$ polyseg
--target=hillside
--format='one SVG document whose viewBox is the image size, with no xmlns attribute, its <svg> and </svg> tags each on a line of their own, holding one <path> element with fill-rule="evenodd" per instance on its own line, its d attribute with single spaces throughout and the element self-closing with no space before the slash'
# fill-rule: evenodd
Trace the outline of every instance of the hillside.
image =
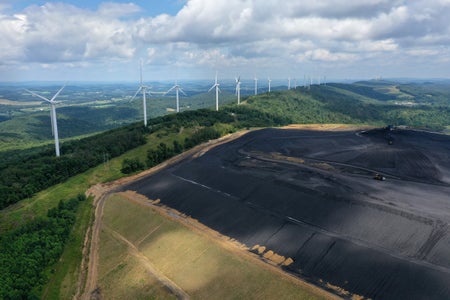
<svg viewBox="0 0 450 300">
<path fill-rule="evenodd" d="M 57 113 L 58 127 L 60 139 L 67 140 L 79 136 L 84 136 L 127 125 L 142 120 L 143 116 L 142 105 L 142 96 L 138 95 L 134 100 L 130 101 L 135 92 L 135 84 L 85 84 L 78 86 L 68 85 L 58 97 Z M 24 90 L 30 86 L 24 85 L 0 85 L 0 151 L 6 150 L 27 148 L 52 142 L 50 119 L 50 110 L 48 105 Z M 174 93 L 163 95 L 162 89 L 168 85 L 155 85 L 158 91 L 147 96 L 147 118 L 154 118 L 175 112 L 176 104 Z M 192 91 L 188 91 L 187 96 L 181 95 L 180 106 L 182 111 L 193 110 L 212 107 L 214 103 L 214 96 L 210 93 L 206 93 L 198 86 Z M 52 85 L 37 85 L 30 89 L 50 98 L 60 87 Z M 221 104 L 229 103 L 234 100 L 234 95 L 225 90 L 221 95 Z"/>
<path fill-rule="evenodd" d="M 330 83 L 326 85 L 313 85 L 309 87 L 301 87 L 288 91 L 279 90 L 254 96 L 243 96 L 247 114 L 254 110 L 284 119 L 291 123 L 359 123 L 380 125 L 384 124 L 403 125 L 439 130 L 444 130 L 449 125 L 450 85 L 444 82 L 418 83 L 400 83 L 385 81 L 364 81 L 351 84 Z M 142 120 L 142 100 L 138 96 L 132 103 L 128 102 L 134 93 L 135 86 L 122 84 L 112 85 L 93 85 L 67 86 L 61 96 L 61 102 L 57 108 L 60 139 L 68 139 L 78 136 L 100 132 Z M 22 86 L 0 86 L 0 150 L 29 148 L 36 144 L 52 143 L 50 127 L 49 108 L 38 100 L 25 92 Z M 148 117 L 152 118 L 173 113 L 175 106 L 175 95 L 169 94 L 163 97 L 161 92 L 166 86 L 154 85 L 158 92 L 148 97 L 147 109 Z M 192 90 L 181 96 L 181 111 L 195 110 L 201 108 L 212 108 L 214 104 L 214 95 L 203 91 L 207 87 L 192 85 Z M 232 84 L 224 87 L 220 97 L 220 108 L 234 107 L 235 96 Z M 41 92 L 45 95 L 50 95 L 58 86 L 38 86 L 33 89 Z"/>
<path fill-rule="evenodd" d="M 138 100 L 130 104 L 125 100 L 103 99 L 101 103 L 79 99 L 77 105 L 63 105 L 57 109 L 60 132 L 67 138 L 61 145 L 61 158 L 55 159 L 49 123 L 48 111 L 39 111 L 40 103 L 27 103 L 17 100 L 3 100 L 0 106 L 0 113 L 4 117 L 0 123 L 0 200 L 2 210 L 0 214 L 0 239 L 20 236 L 34 230 L 34 221 L 43 222 L 49 218 L 47 211 L 58 206 L 60 200 L 68 200 L 83 192 L 91 185 L 116 179 L 156 165 L 177 154 L 204 142 L 244 128 L 281 126 L 294 123 L 338 123 L 383 126 L 387 124 L 412 126 L 436 130 L 449 129 L 450 112 L 444 84 L 399 84 L 387 82 L 362 82 L 349 85 L 332 84 L 299 88 L 295 90 L 275 92 L 246 97 L 240 106 L 231 103 L 221 106 L 219 113 L 208 109 L 193 110 L 197 107 L 211 106 L 211 95 L 199 93 L 183 99 L 183 112 L 178 114 L 168 112 L 168 100 L 174 100 L 173 96 L 154 100 L 152 112 L 163 115 L 149 119 L 149 128 L 144 128 L 139 118 L 141 104 Z M 37 263 L 38 282 L 28 282 L 33 288 L 32 295 L 41 294 L 48 281 L 47 294 L 56 295 L 52 299 L 60 298 L 61 292 L 71 294 L 76 284 L 76 276 L 81 258 L 81 243 L 92 216 L 91 198 L 75 213 L 74 230 L 62 255 L 71 257 L 68 262 L 60 261 L 53 267 Z M 70 286 L 63 290 L 61 286 L 61 280 L 70 280 Z M 136 123 L 110 130 L 104 130 L 137 120 Z M 228 100 L 233 102 L 234 96 L 228 91 Z M 61 255 L 62 247 L 54 250 L 57 255 Z M 58 270 L 53 276 L 49 268 Z M 122 105 L 111 105 L 117 101 Z M 25 294 L 31 291 L 21 290 Z"/>
<path fill-rule="evenodd" d="M 246 104 L 255 110 L 269 113 L 289 119 L 293 123 L 347 123 L 370 124 L 379 126 L 388 124 L 397 125 L 403 125 L 440 131 L 446 129 L 450 124 L 450 98 L 443 99 L 442 88 L 424 86 L 404 85 L 398 86 L 391 83 L 378 84 L 374 86 L 361 83 L 354 84 L 342 84 L 314 85 L 309 88 L 299 88 L 295 90 L 270 93 L 249 97 Z M 400 89 L 407 90 L 413 86 L 416 90 L 416 96 L 410 95 L 405 101 L 405 92 L 401 92 Z M 424 101 L 424 97 L 437 89 L 441 92 L 435 96 L 428 96 L 428 101 Z M 450 94 L 450 89 L 446 95 Z"/>
</svg>

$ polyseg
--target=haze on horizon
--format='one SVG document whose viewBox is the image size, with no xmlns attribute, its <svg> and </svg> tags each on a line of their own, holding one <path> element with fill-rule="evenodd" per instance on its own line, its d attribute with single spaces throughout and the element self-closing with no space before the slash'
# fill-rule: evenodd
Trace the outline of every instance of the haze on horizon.
<svg viewBox="0 0 450 300">
<path fill-rule="evenodd" d="M 144 60 L 144 80 L 191 79 L 212 79 L 217 69 L 220 78 L 232 78 L 239 74 L 243 77 L 252 78 L 256 75 L 259 79 L 295 77 L 302 80 L 304 75 L 314 77 L 325 76 L 331 79 L 368 79 L 380 76 L 387 78 L 450 78 L 450 23 L 446 20 L 450 14 L 450 0 L 362 0 L 352 3 L 341 0 L 307 1 L 243 0 L 224 0 L 112 1 L 66 0 L 58 1 L 14 0 L 10 1 L 0 0 L 0 81 L 59 80 L 80 81 L 131 81 L 139 79 L 138 66 L 140 58 Z"/>
</svg>

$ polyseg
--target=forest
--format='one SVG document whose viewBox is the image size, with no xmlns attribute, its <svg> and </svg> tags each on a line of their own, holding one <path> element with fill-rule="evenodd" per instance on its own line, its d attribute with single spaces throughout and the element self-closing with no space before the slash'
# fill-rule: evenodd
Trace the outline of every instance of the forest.
<svg viewBox="0 0 450 300">
<path fill-rule="evenodd" d="M 55 158 L 53 144 L 10 150 L 0 151 L 0 209 L 4 209 L 56 184 L 61 183 L 74 176 L 147 143 L 148 135 L 162 136 L 144 156 L 127 158 L 121 161 L 121 173 L 129 174 L 152 167 L 175 155 L 204 142 L 244 128 L 281 126 L 296 123 L 330 123 L 363 124 L 375 126 L 404 125 L 433 130 L 444 130 L 450 126 L 450 102 L 442 85 L 433 85 L 432 90 L 421 89 L 415 85 L 397 85 L 390 83 L 361 82 L 353 85 L 333 84 L 307 87 L 243 97 L 241 105 L 231 104 L 222 105 L 219 111 L 208 109 L 187 110 L 180 113 L 170 113 L 148 119 L 148 128 L 139 122 L 89 136 L 70 139 L 61 144 L 61 157 Z M 36 299 L 39 294 L 38 290 L 47 280 L 46 270 L 57 260 L 64 246 L 74 221 L 77 204 L 84 199 L 83 195 L 60 203 L 57 207 L 49 209 L 47 217 L 34 219 L 24 225 L 3 233 L 0 237 L 0 299 Z M 162 140 L 167 133 L 176 135 L 182 132 L 188 132 L 182 140 Z M 91 107 L 85 117 L 95 117 L 95 109 Z M 99 123 L 107 121 L 103 111 L 98 117 Z M 415 105 L 396 104 L 404 98 Z M 76 114 L 82 114 L 80 108 L 75 108 Z M 41 122 L 50 122 L 47 115 Z M 3 133 L 12 137 L 15 133 Z M 71 109 L 67 106 L 62 111 Z M 126 113 L 133 113 L 127 108 Z M 82 127 L 78 132 L 83 133 Z"/>
<path fill-rule="evenodd" d="M 61 148 L 62 156 L 58 158 L 54 156 L 54 151 L 53 147 L 43 147 L 36 149 L 31 149 L 20 151 L 14 151 L 0 152 L 0 209 L 4 208 L 21 200 L 32 196 L 36 193 L 51 186 L 62 182 L 75 175 L 83 172 L 103 162 L 106 154 L 109 158 L 118 156 L 129 150 L 145 143 L 145 128 L 138 126 L 129 126 L 123 128 L 110 131 L 94 136 L 78 140 L 74 140 L 63 144 Z"/>
<path fill-rule="evenodd" d="M 383 126 L 387 124 L 404 125 L 433 130 L 443 130 L 449 125 L 450 115 L 450 105 L 442 104 L 442 89 L 437 89 L 434 94 L 439 95 L 437 101 L 427 105 L 420 100 L 416 106 L 406 106 L 390 104 L 386 99 L 392 99 L 396 95 L 390 94 L 388 98 L 379 97 L 380 86 L 361 83 L 352 85 L 332 84 L 325 86 L 314 85 L 309 88 L 300 88 L 288 91 L 279 91 L 246 97 L 240 106 L 233 104 L 224 105 L 218 112 L 208 109 L 191 110 L 176 114 L 170 114 L 150 119 L 148 129 L 137 123 L 81 139 L 75 139 L 63 143 L 61 148 L 62 156 L 58 159 L 53 156 L 53 150 L 51 146 L 25 149 L 20 151 L 0 151 L 0 208 L 4 208 L 25 198 L 31 197 L 37 192 L 67 179 L 103 162 L 106 157 L 111 158 L 119 156 L 127 151 L 145 143 L 145 135 L 163 128 L 176 132 L 183 127 L 211 127 L 217 124 L 228 124 L 226 131 L 215 128 L 204 129 L 210 139 L 240 128 L 278 126 L 294 123 L 325 123 L 368 124 Z M 164 159 L 205 140 L 199 137 L 200 132 L 196 135 L 177 145 L 166 145 L 164 150 L 170 154 L 160 156 Z M 150 154 L 146 162 L 128 161 L 123 165 L 125 173 L 151 166 L 162 161 L 156 154 Z M 430 91 L 424 91 L 404 85 L 403 90 L 409 89 L 407 94 L 420 99 Z"/>
<path fill-rule="evenodd" d="M 33 220 L 21 227 L 0 236 L 0 280 L 0 299 L 40 299 L 35 290 L 46 282 L 47 277 L 44 271 L 57 261 L 62 252 L 75 220 L 75 214 L 80 202 L 86 200 L 85 195 L 78 195 L 78 197 L 70 199 L 66 201 L 61 200 L 58 206 L 48 210 L 47 217 Z"/>
</svg>

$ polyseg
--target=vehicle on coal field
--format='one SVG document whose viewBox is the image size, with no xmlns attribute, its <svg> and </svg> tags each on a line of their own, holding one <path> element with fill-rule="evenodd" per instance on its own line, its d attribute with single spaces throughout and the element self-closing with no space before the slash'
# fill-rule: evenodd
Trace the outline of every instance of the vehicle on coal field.
<svg viewBox="0 0 450 300">
<path fill-rule="evenodd" d="M 376 173 L 374 176 L 374 178 L 375 180 L 384 181 L 386 180 L 385 176 L 380 175 L 382 174 Z"/>
</svg>

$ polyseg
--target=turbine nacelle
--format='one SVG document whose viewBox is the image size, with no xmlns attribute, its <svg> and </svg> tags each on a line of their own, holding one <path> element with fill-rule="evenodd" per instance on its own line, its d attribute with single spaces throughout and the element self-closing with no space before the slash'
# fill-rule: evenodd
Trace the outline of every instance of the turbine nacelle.
<svg viewBox="0 0 450 300">
<path fill-rule="evenodd" d="M 49 99 L 34 92 L 27 90 L 25 90 L 34 96 L 35 96 L 49 103 L 51 107 L 51 111 L 50 118 L 51 116 L 52 134 L 54 135 L 55 143 L 55 148 L 56 156 L 58 157 L 60 156 L 59 141 L 58 130 L 57 126 L 56 111 L 56 104 L 60 102 L 55 101 L 58 95 L 59 95 L 66 85 L 67 84 L 64 84 L 51 99 Z"/>
<path fill-rule="evenodd" d="M 220 91 L 221 93 L 219 86 L 217 75 L 217 73 L 216 71 L 215 81 L 214 85 L 207 91 L 210 92 L 211 90 L 215 88 L 216 94 L 216 110 L 217 112 L 219 108 L 218 101 L 218 95 Z"/>
<path fill-rule="evenodd" d="M 181 88 L 178 84 L 177 81 L 173 87 L 172 87 L 166 92 L 163 94 L 165 95 L 174 90 L 176 91 L 176 112 L 178 112 L 180 111 L 179 104 L 179 92 L 183 93 L 186 97 L 187 95 Z"/>
<path fill-rule="evenodd" d="M 132 102 L 140 92 L 142 92 L 143 100 L 143 106 L 144 122 L 144 126 L 147 127 L 147 117 L 146 98 L 146 94 L 152 95 L 151 94 L 147 89 L 149 88 L 149 87 L 143 84 L 143 80 L 142 71 L 143 60 L 141 58 L 140 63 L 140 85 L 133 97 L 131 98 L 129 102 Z"/>
</svg>

